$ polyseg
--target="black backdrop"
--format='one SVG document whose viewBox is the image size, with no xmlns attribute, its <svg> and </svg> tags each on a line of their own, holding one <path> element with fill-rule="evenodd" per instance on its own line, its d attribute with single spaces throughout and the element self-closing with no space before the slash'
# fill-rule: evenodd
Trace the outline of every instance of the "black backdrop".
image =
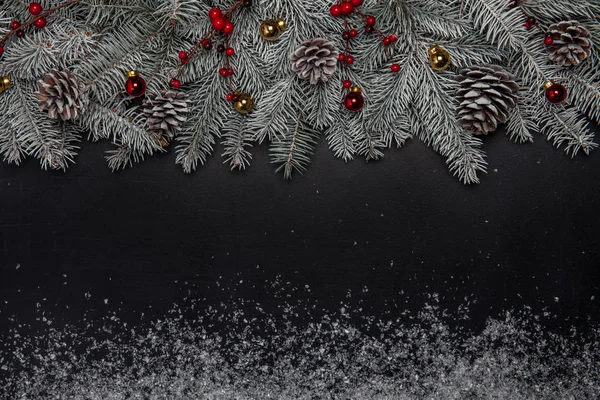
<svg viewBox="0 0 600 400">
<path fill-rule="evenodd" d="M 32 319 L 37 302 L 69 306 L 71 310 L 118 305 L 125 312 L 152 306 L 160 310 L 180 300 L 182 282 L 192 282 L 200 288 L 220 280 L 249 282 L 239 286 L 236 296 L 260 299 L 264 292 L 260 285 L 279 277 L 297 286 L 310 285 L 312 296 L 328 307 L 337 307 L 348 291 L 359 292 L 367 285 L 363 298 L 375 310 L 391 300 L 417 309 L 423 305 L 417 299 L 425 293 L 439 293 L 442 307 L 456 307 L 468 298 L 477 300 L 471 307 L 473 324 L 480 325 L 489 316 L 514 306 L 528 305 L 540 310 L 548 306 L 563 319 L 582 326 L 586 320 L 599 321 L 599 260 L 600 153 L 570 159 L 539 136 L 535 144 L 521 145 L 511 143 L 501 132 L 484 140 L 490 166 L 480 185 L 465 187 L 448 173 L 443 159 L 418 141 L 411 141 L 403 150 L 389 151 L 383 161 L 367 164 L 360 160 L 344 165 L 321 143 L 308 173 L 286 183 L 269 163 L 266 148 L 254 148 L 254 164 L 245 173 L 230 172 L 217 155 L 195 174 L 186 177 L 174 163 L 173 151 L 125 171 L 111 175 L 101 153 L 110 145 L 85 143 L 77 162 L 67 173 L 41 171 L 35 159 L 20 167 L 0 165 L 0 320 L 14 314 L 19 322 Z M 92 293 L 91 303 L 84 302 L 85 293 Z"/>
</svg>

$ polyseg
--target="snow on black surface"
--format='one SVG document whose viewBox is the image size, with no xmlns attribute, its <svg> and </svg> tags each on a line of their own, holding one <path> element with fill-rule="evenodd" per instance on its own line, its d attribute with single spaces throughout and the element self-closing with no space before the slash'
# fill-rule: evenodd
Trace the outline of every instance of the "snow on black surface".
<svg viewBox="0 0 600 400">
<path fill-rule="evenodd" d="M 35 326 L 26 326 L 13 319 L 9 335 L 2 339 L 0 358 L 0 399 L 281 399 L 597 399 L 600 395 L 600 330 L 592 329 L 584 335 L 573 332 L 561 335 L 544 329 L 544 315 L 538 316 L 527 308 L 507 313 L 500 319 L 489 319 L 483 331 L 472 332 L 460 327 L 469 317 L 468 304 L 452 312 L 440 308 L 437 298 L 434 294 L 419 313 L 403 312 L 396 318 L 385 320 L 368 314 L 359 307 L 353 307 L 351 297 L 334 312 L 320 308 L 310 300 L 292 301 L 277 295 L 265 306 L 254 301 L 241 299 L 227 301 L 215 306 L 206 305 L 206 299 L 185 298 L 161 318 L 142 316 L 135 325 L 123 320 L 116 311 L 100 319 L 86 318 L 74 325 L 49 317 L 46 309 Z"/>
</svg>

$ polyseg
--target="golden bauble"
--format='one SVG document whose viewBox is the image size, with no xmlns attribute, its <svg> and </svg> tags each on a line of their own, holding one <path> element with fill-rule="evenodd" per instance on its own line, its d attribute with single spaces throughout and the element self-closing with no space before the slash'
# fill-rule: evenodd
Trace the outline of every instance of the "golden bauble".
<svg viewBox="0 0 600 400">
<path fill-rule="evenodd" d="M 240 98 L 234 102 L 234 106 L 237 111 L 241 114 L 248 114 L 253 110 L 255 103 L 254 99 L 249 95 L 250 94 L 237 92 L 235 94 Z"/>
<path fill-rule="evenodd" d="M 260 27 L 260 32 L 264 39 L 269 41 L 273 41 L 279 38 L 283 32 L 287 27 L 286 22 L 282 19 L 274 20 L 276 19 L 268 19 L 263 22 Z"/>
<path fill-rule="evenodd" d="M 11 81 L 9 77 L 7 76 L 3 76 L 1 80 L 0 89 L 0 93 L 4 92 L 4 91 L 9 89 L 11 86 Z"/>
<path fill-rule="evenodd" d="M 429 49 L 429 62 L 432 68 L 437 71 L 442 71 L 448 68 L 451 64 L 451 57 L 450 53 L 439 45 L 435 45 Z"/>
</svg>

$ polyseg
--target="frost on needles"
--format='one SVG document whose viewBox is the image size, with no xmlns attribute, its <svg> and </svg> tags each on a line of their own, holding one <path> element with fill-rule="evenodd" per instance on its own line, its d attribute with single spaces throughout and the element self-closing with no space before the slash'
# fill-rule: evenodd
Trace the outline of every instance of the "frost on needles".
<svg viewBox="0 0 600 400">
<path fill-rule="evenodd" d="M 532 142 L 540 134 L 571 156 L 597 148 L 589 121 L 600 123 L 600 0 L 357 0 L 359 11 L 338 19 L 329 14 L 333 4 L 344 5 L 338 0 L 42 0 L 43 14 L 31 15 L 29 0 L 13 0 L 0 3 L 0 76 L 5 78 L 0 87 L 0 152 L 5 162 L 19 164 L 29 155 L 39 159 L 43 169 L 66 169 L 75 161 L 82 139 L 112 141 L 114 148 L 106 157 L 112 170 L 128 167 L 166 149 L 173 139 L 177 163 L 189 174 L 205 163 L 220 143 L 224 160 L 235 170 L 250 166 L 252 145 L 265 143 L 270 147 L 271 160 L 287 179 L 307 169 L 319 140 L 326 140 L 335 156 L 347 162 L 357 157 L 375 161 L 383 157 L 385 149 L 402 146 L 408 138 L 417 138 L 446 158 L 449 170 L 466 184 L 479 182 L 478 175 L 487 169 L 481 139 L 459 122 L 460 71 L 498 71 L 489 65 L 500 67 L 517 83 L 516 104 L 503 118 L 508 136 L 516 142 Z M 342 55 L 349 49 L 355 62 L 338 64 L 333 74 L 326 70 L 326 81 L 304 80 L 297 74 L 298 64 L 293 67 L 289 57 L 306 41 L 319 38 L 333 44 Z M 550 29 L 556 42 L 572 49 L 573 26 L 589 34 L 589 45 L 576 53 L 586 58 L 576 65 L 561 65 L 550 57 L 545 34 Z M 349 112 L 344 106 L 344 80 L 361 89 L 366 103 L 359 112 Z M 148 86 L 143 100 L 137 100 L 124 90 L 128 72 L 137 70 Z M 442 72 L 431 68 L 428 51 L 436 43 L 451 54 L 452 66 Z M 544 85 L 551 80 L 564 86 L 569 94 L 563 104 L 553 104 L 546 100 Z M 230 35 L 215 29 L 208 12 L 215 8 L 230 12 L 223 17 L 236 26 Z M 285 29 L 271 41 L 262 36 L 260 26 L 266 19 L 285 20 Z M 229 101 L 237 92 L 249 94 L 256 103 L 251 113 L 241 114 Z M 494 106 L 486 96 L 469 100 L 469 107 L 489 107 L 484 115 L 494 115 Z M 376 32 L 366 33 L 366 16 L 376 17 Z M 382 34 L 393 34 L 398 38 L 390 45 L 382 44 Z M 351 27 L 359 34 L 349 39 L 341 35 Z M 184 65 L 178 54 L 183 50 L 191 55 Z M 40 105 L 40 81 L 47 82 L 41 96 L 47 106 Z M 235 55 L 225 58 L 223 48 L 235 49 Z M 43 28 L 36 21 L 40 15 L 48 21 Z M 503 86 L 487 84 L 488 91 Z M 562 51 L 553 44 L 553 54 Z"/>
</svg>

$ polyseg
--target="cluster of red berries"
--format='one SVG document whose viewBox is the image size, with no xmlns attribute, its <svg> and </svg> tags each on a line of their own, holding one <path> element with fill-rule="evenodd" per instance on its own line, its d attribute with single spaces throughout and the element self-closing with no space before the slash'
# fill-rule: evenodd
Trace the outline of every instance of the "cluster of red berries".
<svg viewBox="0 0 600 400">
<path fill-rule="evenodd" d="M 239 94 L 235 93 L 227 93 L 225 98 L 226 98 L 227 101 L 232 102 L 236 102 L 240 100 L 240 98 Z"/>
<path fill-rule="evenodd" d="M 212 22 L 212 27 L 217 31 L 223 32 L 224 34 L 229 35 L 233 33 L 235 27 L 233 23 L 229 19 L 229 17 L 225 14 L 218 8 L 213 8 L 209 10 L 209 17 Z"/>
<path fill-rule="evenodd" d="M 25 32 L 22 28 L 21 22 L 14 20 L 10 23 L 10 27 L 12 31 L 16 31 L 16 36 L 22 39 L 25 35 Z M 39 2 L 31 2 L 28 8 L 31 15 L 36 16 L 42 13 L 43 8 Z M 34 26 L 39 29 L 43 29 L 47 24 L 46 18 L 42 16 L 34 20 L 33 23 Z M 4 49 L 4 43 L 0 42 L 0 56 L 2 56 Z"/>
<path fill-rule="evenodd" d="M 331 16 L 335 17 L 339 17 L 343 15 L 349 15 L 355 12 L 355 7 L 359 7 L 363 4 L 363 0 L 353 0 L 349 1 L 343 1 L 339 4 L 335 4 L 331 6 L 330 11 Z"/>
<path fill-rule="evenodd" d="M 534 17 L 529 16 L 526 20 L 524 27 L 528 30 L 532 29 L 536 24 L 536 21 Z"/>
</svg>

